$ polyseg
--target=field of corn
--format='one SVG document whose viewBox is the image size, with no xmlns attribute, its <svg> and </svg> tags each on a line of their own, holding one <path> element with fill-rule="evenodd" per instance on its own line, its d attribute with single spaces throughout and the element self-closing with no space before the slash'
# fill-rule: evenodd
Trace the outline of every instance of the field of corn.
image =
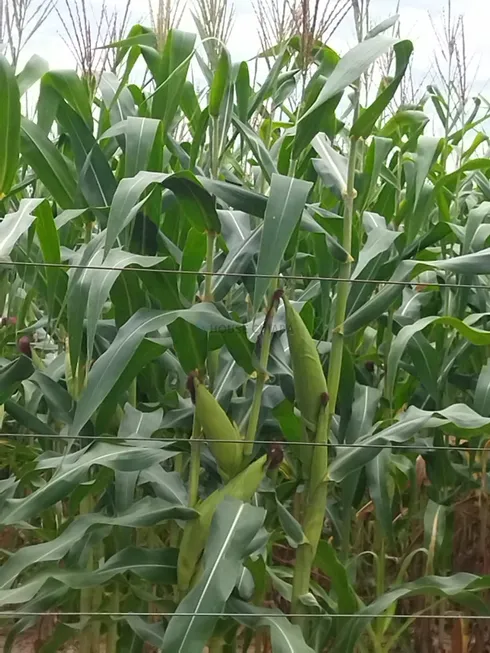
<svg viewBox="0 0 490 653">
<path fill-rule="evenodd" d="M 102 47 L 86 50 L 83 29 L 77 70 L 50 70 L 39 55 L 20 67 L 12 26 L 0 69 L 0 627 L 6 653 L 33 632 L 32 652 L 110 653 L 485 653 L 490 647 L 490 553 L 490 167 L 485 129 L 490 109 L 481 97 L 469 98 L 456 23 L 448 30 L 447 85 L 426 84 L 415 98 L 411 73 L 412 42 L 402 38 L 397 16 L 369 26 L 361 0 L 338 0 L 327 18 L 303 10 L 303 21 L 279 14 L 280 0 L 258 5 L 258 14 L 275 18 L 277 30 L 262 29 L 263 50 L 257 61 L 232 61 L 226 43 L 231 17 L 227 0 L 200 0 L 196 35 L 156 19 L 151 27 L 114 23 Z M 347 17 L 354 20 L 358 44 L 340 55 L 328 45 L 328 27 Z M 77 47 L 76 19 L 84 23 L 83 10 L 66 27 Z"/>
</svg>

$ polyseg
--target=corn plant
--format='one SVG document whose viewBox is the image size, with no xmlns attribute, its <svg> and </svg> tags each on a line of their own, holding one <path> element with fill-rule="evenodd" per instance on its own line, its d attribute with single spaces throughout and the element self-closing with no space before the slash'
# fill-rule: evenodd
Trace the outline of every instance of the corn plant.
<svg viewBox="0 0 490 653">
<path fill-rule="evenodd" d="M 489 393 L 490 160 L 478 154 L 487 136 L 477 131 L 484 109 L 460 130 L 433 138 L 424 106 L 393 108 L 413 50 L 411 42 L 387 34 L 394 22 L 387 19 L 342 56 L 316 38 L 305 71 L 301 37 L 287 36 L 261 85 L 252 84 L 248 62 L 233 62 L 223 42 L 217 60 L 198 58 L 207 83 L 204 95 L 190 80 L 189 68 L 200 47 L 195 35 L 173 28 L 165 36 L 137 23 L 123 39 L 105 46 L 114 53 L 112 71 L 92 77 L 28 65 L 19 73 L 0 58 L 0 160 L 1 438 L 0 524 L 23 544 L 1 552 L 0 605 L 9 626 L 6 652 L 26 629 L 52 619 L 38 644 L 47 653 L 74 639 L 83 653 L 161 650 L 170 653 L 293 653 L 410 651 L 440 645 L 447 632 L 463 646 L 472 614 L 487 615 L 490 580 L 487 548 Z M 373 64 L 391 51 L 394 68 L 365 103 L 359 83 Z M 34 120 L 21 115 L 21 96 L 39 79 L 40 88 Z M 474 137 L 450 169 L 451 154 Z M 135 83 L 137 64 L 145 67 L 144 83 Z M 482 534 L 466 526 L 470 513 Z"/>
</svg>

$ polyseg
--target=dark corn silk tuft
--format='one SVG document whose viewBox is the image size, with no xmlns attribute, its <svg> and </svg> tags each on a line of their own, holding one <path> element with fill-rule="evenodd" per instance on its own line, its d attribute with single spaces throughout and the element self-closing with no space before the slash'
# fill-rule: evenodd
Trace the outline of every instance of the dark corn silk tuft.
<svg viewBox="0 0 490 653">
<path fill-rule="evenodd" d="M 329 396 L 328 392 L 323 392 L 320 397 L 320 403 L 322 406 L 326 406 L 328 404 L 329 400 Z"/>
<path fill-rule="evenodd" d="M 284 447 L 279 441 L 270 445 L 268 453 L 268 468 L 272 470 L 276 469 L 280 466 L 283 461 L 284 457 Z"/>
<path fill-rule="evenodd" d="M 277 289 L 273 294 L 271 301 L 264 320 L 263 331 L 267 327 L 272 326 L 272 322 L 273 318 L 278 306 L 280 299 L 282 299 L 284 295 L 284 291 L 281 289 Z"/>
<path fill-rule="evenodd" d="M 32 358 L 32 354 L 30 340 L 29 336 L 22 336 L 18 341 L 17 346 L 19 351 L 30 358 Z"/>
<path fill-rule="evenodd" d="M 273 294 L 272 303 L 273 303 L 277 304 L 281 298 L 282 299 L 284 296 L 284 290 L 282 288 L 275 290 L 275 292 Z"/>
<path fill-rule="evenodd" d="M 367 371 L 371 373 L 374 372 L 375 365 L 373 361 L 370 360 L 365 362 L 365 368 Z"/>
<path fill-rule="evenodd" d="M 196 401 L 196 391 L 194 381 L 194 379 L 198 377 L 198 372 L 199 371 L 195 370 L 188 375 L 186 385 L 191 397 L 191 399 L 194 405 L 195 405 Z"/>
<path fill-rule="evenodd" d="M 17 318 L 14 316 L 10 317 L 2 317 L 1 320 L 1 326 L 6 326 L 11 325 L 15 326 L 17 323 Z"/>
</svg>

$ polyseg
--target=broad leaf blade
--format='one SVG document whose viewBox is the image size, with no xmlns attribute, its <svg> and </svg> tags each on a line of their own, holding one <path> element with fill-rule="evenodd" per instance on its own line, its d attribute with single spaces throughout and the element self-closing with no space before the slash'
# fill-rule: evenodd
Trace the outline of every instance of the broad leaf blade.
<svg viewBox="0 0 490 653">
<path fill-rule="evenodd" d="M 272 277 L 277 274 L 288 243 L 295 229 L 301 218 L 308 195 L 312 186 L 309 182 L 290 177 L 274 174 L 271 183 L 270 196 L 267 203 L 257 268 L 257 275 L 268 275 Z M 255 311 L 257 311 L 271 283 L 271 278 L 263 278 L 257 277 L 255 285 L 253 306 Z"/>
<path fill-rule="evenodd" d="M 2 99 L 0 106 L 0 199 L 9 192 L 17 173 L 20 144 L 20 131 L 21 111 L 19 86 L 13 69 L 4 56 L 0 54 L 0 84 Z"/>
<path fill-rule="evenodd" d="M 248 547 L 265 520 L 265 510 L 251 506 L 234 499 L 226 498 L 220 503 L 214 515 L 204 555 L 204 571 L 199 581 L 181 602 L 165 633 L 163 649 L 169 653 L 201 653 L 213 630 L 240 575 L 243 559 L 247 554 Z M 186 613 L 196 613 L 190 616 Z M 200 613 L 211 614 L 206 616 Z"/>
</svg>

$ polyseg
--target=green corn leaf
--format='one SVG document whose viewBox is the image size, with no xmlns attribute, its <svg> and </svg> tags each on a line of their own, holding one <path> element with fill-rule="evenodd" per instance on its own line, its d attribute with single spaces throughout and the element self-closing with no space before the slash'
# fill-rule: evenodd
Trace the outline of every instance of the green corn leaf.
<svg viewBox="0 0 490 653">
<path fill-rule="evenodd" d="M 219 210 L 217 211 L 221 226 L 221 231 L 229 251 L 244 241 L 251 234 L 250 215 L 242 211 L 224 210 Z"/>
<path fill-rule="evenodd" d="M 403 327 L 396 336 L 393 342 L 388 356 L 387 367 L 386 388 L 387 396 L 392 399 L 398 367 L 404 351 L 408 343 L 413 336 L 430 325 L 441 324 L 450 326 L 457 330 L 460 334 L 474 344 L 482 346 L 490 344 L 490 332 L 475 328 L 472 325 L 488 315 L 486 314 L 474 314 L 462 321 L 454 317 L 446 316 L 430 316 L 419 320 L 413 324 Z"/>
<path fill-rule="evenodd" d="M 393 542 L 393 515 L 391 489 L 392 483 L 389 471 L 391 454 L 388 448 L 378 453 L 378 455 L 366 465 L 366 471 L 368 487 L 371 498 L 374 503 L 376 511 L 376 517 L 381 527 L 384 536 L 389 542 Z"/>
<path fill-rule="evenodd" d="M 355 448 L 341 452 L 330 465 L 328 473 L 329 478 L 337 482 L 342 480 L 350 474 L 361 468 L 375 457 L 382 447 L 394 446 L 405 443 L 426 428 L 451 427 L 454 433 L 467 437 L 478 437 L 487 432 L 490 425 L 489 418 L 483 417 L 464 404 L 453 404 L 447 408 L 436 411 L 426 411 L 412 406 L 405 412 L 400 415 L 398 421 L 375 433 L 377 425 L 368 433 L 356 441 L 361 445 L 366 444 L 370 446 Z M 425 448 L 422 443 L 420 448 Z"/>
<path fill-rule="evenodd" d="M 333 546 L 329 541 L 322 539 L 318 545 L 315 562 L 322 571 L 331 579 L 333 588 L 336 595 L 339 612 L 344 614 L 355 613 L 358 608 L 359 600 L 354 590 L 345 567 L 339 559 Z"/>
<path fill-rule="evenodd" d="M 367 606 L 361 609 L 358 614 L 345 621 L 341 632 L 337 638 L 334 649 L 335 653 L 345 652 L 352 653 L 359 639 L 372 620 L 371 616 L 384 612 L 401 599 L 416 596 L 443 596 L 464 606 L 468 604 L 472 607 L 477 608 L 480 613 L 488 614 L 488 607 L 474 595 L 476 591 L 484 591 L 489 585 L 489 577 L 479 577 L 473 574 L 459 573 L 448 577 L 427 576 L 392 590 L 381 596 Z"/>
<path fill-rule="evenodd" d="M 131 386 L 149 363 L 153 362 L 166 353 L 166 348 L 164 344 L 150 339 L 143 339 L 138 346 L 134 354 L 127 363 L 124 369 L 119 375 L 109 392 L 101 404 L 97 412 L 96 422 L 95 427 L 97 432 L 103 432 L 111 428 L 115 414 L 117 413 L 118 407 L 123 407 L 127 401 L 131 400 L 135 393 L 129 392 L 130 388 L 134 390 Z"/>
<path fill-rule="evenodd" d="M 105 105 L 110 114 L 111 125 L 117 125 L 126 120 L 130 120 L 137 112 L 134 100 L 129 89 L 125 86 L 123 81 L 120 82 L 117 76 L 111 72 L 105 71 L 100 75 L 99 88 Z"/>
<path fill-rule="evenodd" d="M 163 469 L 161 465 L 155 465 L 139 472 L 138 485 L 150 484 L 157 497 L 176 505 L 181 505 L 184 507 L 188 505 L 188 493 L 181 476 L 178 472 L 169 472 Z"/>
<path fill-rule="evenodd" d="M 64 455 L 42 459 L 38 464 L 38 469 L 59 469 L 58 473 L 54 475 L 50 481 L 27 497 L 18 499 L 11 499 L 7 501 L 0 515 L 0 523 L 7 525 L 19 523 L 29 519 L 50 507 L 65 497 L 77 486 L 85 481 L 92 466 L 99 465 L 112 469 L 124 471 L 138 471 L 171 457 L 175 454 L 169 451 L 139 447 L 126 447 L 105 443 L 99 443 L 81 453 L 75 463 L 63 463 Z"/>
<path fill-rule="evenodd" d="M 300 120 L 302 121 L 318 107 L 340 93 L 346 88 L 358 80 L 369 68 L 376 60 L 397 43 L 398 39 L 382 35 L 363 41 L 346 53 L 340 60 L 325 84 L 316 100 L 306 113 L 304 113 Z"/>
<path fill-rule="evenodd" d="M 165 631 L 163 625 L 159 623 L 148 623 L 138 616 L 129 614 L 125 619 L 129 626 L 140 639 L 156 647 L 161 648 L 163 644 Z"/>
<path fill-rule="evenodd" d="M 101 586 L 122 574 L 132 572 L 135 576 L 163 584 L 172 584 L 176 578 L 177 549 L 165 549 L 157 550 L 129 547 L 116 554 L 94 572 L 81 571 L 71 571 L 63 569 L 38 574 L 24 584 L 10 590 L 0 590 L 0 605 L 22 603 L 32 600 L 48 580 L 55 580 L 72 589 L 81 589 L 87 587 Z"/>
<path fill-rule="evenodd" d="M 130 177 L 134 176 L 139 172 L 146 169 L 159 125 L 159 121 L 153 119 L 137 117 L 128 117 L 126 123 L 125 135 L 126 139 L 125 162 L 125 176 Z"/>
<path fill-rule="evenodd" d="M 4 56 L 0 54 L 0 87 L 2 91 L 2 101 L 0 111 L 0 199 L 8 193 L 13 183 L 17 173 L 20 145 L 21 114 L 19 85 L 12 67 Z"/>
<path fill-rule="evenodd" d="M 231 594 L 240 574 L 242 560 L 247 556 L 248 548 L 264 522 L 265 510 L 253 507 L 235 499 L 225 498 L 215 511 L 204 555 L 204 570 L 200 579 L 178 606 L 175 615 L 170 621 L 164 636 L 163 648 L 170 653 L 200 653 L 211 635 L 215 625 L 225 608 L 226 602 Z M 179 612 L 186 613 L 196 613 L 195 617 L 179 616 Z M 199 613 L 211 613 L 211 616 L 199 616 Z"/>
<path fill-rule="evenodd" d="M 196 275 L 187 273 L 181 275 L 179 281 L 179 291 L 181 296 L 190 304 L 194 302 L 197 290 L 197 273 L 200 269 L 205 258 L 206 252 L 206 238 L 204 234 L 191 227 L 188 232 L 182 258 L 181 269 L 187 272 L 196 271 Z"/>
<path fill-rule="evenodd" d="M 272 275 L 277 274 L 288 243 L 296 226 L 301 218 L 308 195 L 312 186 L 309 182 L 275 174 L 272 178 L 270 196 L 268 201 L 265 215 L 256 274 L 263 275 Z M 256 278 L 253 303 L 254 311 L 258 310 L 271 283 L 271 279 L 263 278 Z"/>
<path fill-rule="evenodd" d="M 50 409 L 53 416 L 58 420 L 67 424 L 72 423 L 73 403 L 71 396 L 63 387 L 63 386 L 50 376 L 48 376 L 49 368 L 44 372 L 36 370 L 28 380 L 38 387 Z"/>
<path fill-rule="evenodd" d="M 314 159 L 312 162 L 321 179 L 326 187 L 334 187 L 342 194 L 347 190 L 347 174 L 348 160 L 337 151 L 329 144 L 327 136 L 323 133 L 316 135 L 312 141 L 312 145 L 320 156 L 320 159 Z"/>
<path fill-rule="evenodd" d="M 29 58 L 29 59 L 21 72 L 17 74 L 17 81 L 19 88 L 20 96 L 23 96 L 49 69 L 49 65 L 47 61 L 35 54 Z"/>
<path fill-rule="evenodd" d="M 4 218 L 0 224 L 0 259 L 6 259 L 19 239 L 29 228 L 36 218 L 34 212 L 39 205 L 44 201 L 43 198 L 32 198 L 30 199 L 22 199 L 16 212 L 10 213 Z"/>
<path fill-rule="evenodd" d="M 208 351 L 208 337 L 207 333 L 190 323 L 181 318 L 178 318 L 167 326 L 172 338 L 175 352 L 180 363 L 184 371 L 188 374 L 197 369 L 204 370 Z"/>
<path fill-rule="evenodd" d="M 60 70 L 48 72 L 44 75 L 41 82 L 43 86 L 48 86 L 54 89 L 60 97 L 64 99 L 68 104 L 83 120 L 91 131 L 93 127 L 92 109 L 86 86 L 74 70 Z"/>
<path fill-rule="evenodd" d="M 89 531 L 105 526 L 114 527 L 139 528 L 153 526 L 169 519 L 193 519 L 196 512 L 186 507 L 181 507 L 173 505 L 159 498 L 146 497 L 132 504 L 130 508 L 121 515 L 114 517 L 110 517 L 100 513 L 93 513 L 79 516 L 57 537 L 47 542 L 27 546 L 14 553 L 2 567 L 0 571 L 0 590 L 5 590 L 11 587 L 19 575 L 28 567 L 61 560 Z"/>
<path fill-rule="evenodd" d="M 238 613 L 236 619 L 240 623 L 253 629 L 266 628 L 270 631 L 273 649 L 274 653 L 313 653 L 313 649 L 306 643 L 303 635 L 299 626 L 291 624 L 287 616 L 278 611 L 254 606 L 234 598 L 227 601 L 227 611 Z"/>
<path fill-rule="evenodd" d="M 93 208 L 110 207 L 117 185 L 114 175 L 106 158 L 88 126 L 78 113 L 74 110 L 64 101 L 60 101 L 57 110 L 57 119 L 62 129 L 68 134 L 73 149 L 76 166 L 80 176 L 80 186 L 86 200 Z"/>
<path fill-rule="evenodd" d="M 196 178 L 191 172 L 185 171 L 166 177 L 164 182 L 164 186 L 169 189 L 176 195 L 182 210 L 183 214 L 187 217 L 194 228 L 201 232 L 206 231 L 211 231 L 215 233 L 220 233 L 221 227 L 215 205 L 214 199 L 206 190 L 200 179 Z"/>
<path fill-rule="evenodd" d="M 148 268 L 156 265 L 163 259 L 156 257 L 142 256 L 118 250 L 111 250 L 103 262 L 95 258 L 91 263 L 108 269 L 86 270 L 80 281 L 82 291 L 87 293 L 85 297 L 81 298 L 81 294 L 74 289 L 68 300 L 68 308 L 69 314 L 73 315 L 72 329 L 76 329 L 74 315 L 78 311 L 79 323 L 81 323 L 80 316 L 86 311 L 87 353 L 87 358 L 91 359 L 97 327 L 97 322 L 100 317 L 105 303 L 116 280 L 121 273 L 120 268 L 138 266 L 142 268 Z"/>
<path fill-rule="evenodd" d="M 394 49 L 396 61 L 396 67 L 394 76 L 389 78 L 390 82 L 378 95 L 375 101 L 363 111 L 352 127 L 350 134 L 358 138 L 367 138 L 371 133 L 378 119 L 394 96 L 407 70 L 413 50 L 413 43 L 407 39 L 394 44 Z M 374 36 L 364 43 L 380 37 Z"/>
<path fill-rule="evenodd" d="M 137 312 L 120 330 L 109 348 L 94 364 L 89 374 L 86 388 L 78 403 L 73 423 L 69 435 L 77 435 L 106 397 L 129 362 L 146 334 L 166 326 L 180 317 L 201 329 L 208 331 L 222 327 L 235 327 L 236 323 L 222 316 L 211 304 L 200 304 L 186 310 L 180 310 L 165 312 L 143 309 Z"/>
<path fill-rule="evenodd" d="M 239 66 L 235 82 L 235 89 L 237 104 L 237 114 L 239 119 L 242 123 L 246 123 L 248 119 L 249 107 L 251 94 L 249 69 L 246 61 L 242 61 Z"/>
<path fill-rule="evenodd" d="M 53 216 L 52 211 L 48 204 L 43 202 L 36 209 L 37 216 L 36 223 L 36 232 L 41 248 L 45 262 L 56 264 L 61 264 L 61 255 L 59 235 Z M 67 277 L 65 272 L 59 268 L 51 267 L 47 267 L 45 271 L 47 283 L 48 301 L 48 314 L 50 318 L 54 318 L 54 312 L 57 290 L 60 290 L 61 294 L 65 295 L 67 284 Z"/>
<path fill-rule="evenodd" d="M 128 402 L 124 409 L 124 417 L 118 431 L 118 436 L 122 439 L 127 437 L 136 438 L 149 438 L 159 428 L 162 418 L 164 412 L 160 409 L 152 412 L 144 413 L 134 408 Z M 133 472 L 126 472 L 115 470 L 115 506 L 118 513 L 121 513 L 129 509 L 134 502 L 135 498 L 135 490 L 140 472 L 140 470 Z"/>
<path fill-rule="evenodd" d="M 222 105 L 227 88 L 230 84 L 231 66 L 231 61 L 230 56 L 226 48 L 222 46 L 220 55 L 210 88 L 209 95 L 209 106 L 208 104 L 209 115 L 213 118 L 218 118 L 220 114 Z"/>
<path fill-rule="evenodd" d="M 227 294 L 232 286 L 241 279 L 235 275 L 246 271 L 254 256 L 258 254 L 263 233 L 262 225 L 259 225 L 247 238 L 230 250 L 221 267 L 216 271 L 216 275 L 213 278 L 213 295 L 216 301 L 222 300 Z"/>
<path fill-rule="evenodd" d="M 477 383 L 474 396 L 474 402 L 473 406 L 476 412 L 485 417 L 490 416 L 490 360 L 484 365 L 482 366 Z"/>
<path fill-rule="evenodd" d="M 31 359 L 24 355 L 21 355 L 14 360 L 7 363 L 0 368 L 0 403 L 4 403 L 16 390 L 22 381 L 30 377 L 34 370 L 34 369 Z"/>
<path fill-rule="evenodd" d="M 171 28 L 167 36 L 163 52 L 159 59 L 157 66 L 153 71 L 157 88 L 152 100 L 151 118 L 162 119 L 165 131 L 169 130 L 178 108 L 183 90 L 195 44 L 196 35 Z"/>
<path fill-rule="evenodd" d="M 415 193 L 414 204 L 416 208 L 419 201 L 423 187 L 441 144 L 441 139 L 427 136 L 422 136 L 418 139 L 417 146 L 416 171 L 415 186 Z"/>
<path fill-rule="evenodd" d="M 104 246 L 104 256 L 107 256 L 114 244 L 117 238 L 124 228 L 129 225 L 143 205 L 146 201 L 146 197 L 140 200 L 141 196 L 151 184 L 162 183 L 166 176 L 162 173 L 158 173 L 146 171 L 140 171 L 134 177 L 124 178 L 120 181 L 114 193 L 113 199 L 110 208 L 107 224 L 107 233 Z"/>
<path fill-rule="evenodd" d="M 246 141 L 261 168 L 261 170 L 268 182 L 270 182 L 272 177 L 277 171 L 276 166 L 270 155 L 270 154 L 265 145 L 258 135 L 247 124 L 243 123 L 234 115 L 232 119 L 234 125 L 238 131 Z"/>
<path fill-rule="evenodd" d="M 38 178 L 52 195 L 55 201 L 63 208 L 68 209 L 73 207 L 77 188 L 77 182 L 74 173 L 61 153 L 38 126 L 26 118 L 22 118 L 21 127 L 21 153 L 23 158 L 33 170 Z"/>
</svg>

